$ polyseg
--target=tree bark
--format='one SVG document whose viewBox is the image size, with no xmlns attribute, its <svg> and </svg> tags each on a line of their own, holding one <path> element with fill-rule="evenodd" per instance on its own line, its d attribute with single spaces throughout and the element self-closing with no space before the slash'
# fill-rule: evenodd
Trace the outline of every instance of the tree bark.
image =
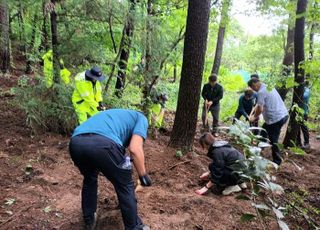
<svg viewBox="0 0 320 230">
<path fill-rule="evenodd" d="M 57 15 L 55 9 L 56 5 L 56 0 L 51 0 L 52 8 L 50 15 L 51 27 L 52 44 L 53 58 L 53 82 L 59 84 L 60 82 L 60 73 L 59 75 L 60 70 L 58 54 L 58 40 L 57 21 Z"/>
<path fill-rule="evenodd" d="M 229 20 L 229 16 L 228 15 L 231 3 L 231 0 L 224 0 L 222 6 L 221 14 L 221 18 L 219 26 L 217 42 L 216 47 L 214 62 L 211 73 L 214 74 L 218 74 L 221 62 L 221 59 L 223 50 L 223 46 L 226 28 Z"/>
<path fill-rule="evenodd" d="M 8 4 L 6 0 L 1 0 L 0 3 L 0 69 L 2 73 L 6 73 L 9 72 L 10 68 L 10 48 L 9 41 L 10 43 L 9 34 L 9 11 Z"/>
<path fill-rule="evenodd" d="M 27 61 L 27 42 L 25 28 L 24 12 L 24 8 L 23 4 L 21 0 L 19 0 L 18 3 L 19 8 L 18 15 L 20 31 L 20 47 L 19 47 L 22 52 L 22 56 L 24 57 L 25 61 Z"/>
<path fill-rule="evenodd" d="M 313 60 L 314 54 L 314 38 L 316 29 L 318 25 L 317 20 L 316 22 L 319 10 L 319 6 L 317 0 L 314 1 L 312 12 L 311 15 L 311 25 L 309 39 L 309 54 L 308 58 L 311 62 Z"/>
<path fill-rule="evenodd" d="M 142 109 L 144 113 L 148 116 L 148 112 L 149 103 L 148 99 L 149 89 L 149 80 L 150 80 L 152 76 L 151 69 L 151 63 L 152 59 L 151 48 L 152 44 L 151 40 L 151 36 L 153 32 L 152 24 L 151 19 L 152 21 L 152 15 L 153 11 L 152 7 L 153 3 L 153 0 L 148 0 L 147 3 L 147 14 L 146 31 L 145 52 L 145 60 L 144 58 L 145 63 L 144 74 L 143 95 Z"/>
<path fill-rule="evenodd" d="M 34 50 L 35 39 L 36 35 L 37 24 L 38 18 L 38 12 L 36 11 L 34 16 L 33 23 L 31 38 L 29 45 L 28 43 L 26 58 L 27 56 L 26 65 L 26 74 L 30 74 L 32 71 L 32 62 L 31 57 L 30 57 Z"/>
<path fill-rule="evenodd" d="M 183 61 L 177 107 L 175 119 L 169 145 L 173 147 L 178 147 L 184 149 L 188 149 L 192 148 L 197 123 L 197 119 L 202 79 L 207 41 L 210 10 L 210 0 L 200 0 L 202 1 L 189 0 L 188 5 L 188 10 L 184 48 L 183 55 Z"/>
<path fill-rule="evenodd" d="M 297 136 L 300 131 L 300 126 L 297 120 L 297 115 L 298 115 L 297 111 L 293 106 L 297 105 L 301 108 L 303 108 L 303 96 L 304 88 L 305 72 L 303 66 L 301 66 L 305 60 L 304 46 L 305 30 L 304 32 L 305 22 L 305 17 L 304 15 L 306 11 L 308 0 L 298 0 L 297 5 L 296 15 L 297 15 L 295 24 L 294 43 L 294 52 L 295 74 L 295 81 L 298 85 L 294 87 L 292 105 L 290 112 L 290 121 L 286 136 L 284 142 L 285 147 L 292 146 L 293 144 L 297 144 Z"/>
<path fill-rule="evenodd" d="M 42 2 L 42 5 L 43 20 L 41 36 L 41 41 L 39 49 L 39 51 L 48 51 L 49 49 L 49 37 L 47 27 L 47 16 L 46 5 L 46 1 L 44 0 Z"/>
<path fill-rule="evenodd" d="M 136 2 L 135 0 L 130 0 L 130 8 L 127 20 L 125 25 L 123 29 L 125 38 L 124 39 L 124 44 L 122 47 L 120 57 L 118 64 L 119 69 L 118 72 L 117 79 L 115 87 L 116 91 L 116 96 L 120 98 L 122 94 L 124 88 L 126 77 L 127 68 L 127 64 L 129 59 L 131 45 L 134 28 L 134 21 L 133 21 Z"/>
<path fill-rule="evenodd" d="M 175 83 L 177 78 L 177 65 L 175 62 L 173 70 L 173 83 Z"/>
<path fill-rule="evenodd" d="M 288 94 L 289 89 L 286 88 L 286 81 L 287 77 L 291 74 L 293 66 L 294 56 L 294 48 L 293 50 L 294 44 L 294 28 L 291 27 L 289 22 L 288 27 L 287 38 L 287 42 L 285 48 L 284 56 L 282 64 L 283 65 L 282 74 L 282 80 L 281 87 L 277 88 L 277 90 L 279 93 L 283 101 L 284 100 L 286 99 L 287 92 Z"/>
</svg>

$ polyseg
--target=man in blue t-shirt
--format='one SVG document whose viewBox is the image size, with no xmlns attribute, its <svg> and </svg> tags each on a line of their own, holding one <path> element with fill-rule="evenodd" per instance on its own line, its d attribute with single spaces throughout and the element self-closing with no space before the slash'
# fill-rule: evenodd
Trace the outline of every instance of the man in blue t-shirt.
<svg viewBox="0 0 320 230">
<path fill-rule="evenodd" d="M 72 159 L 84 177 L 82 191 L 82 208 L 86 229 L 94 229 L 96 222 L 97 198 L 97 179 L 99 170 L 113 185 L 117 194 L 124 224 L 126 230 L 143 230 L 149 228 L 143 224 L 137 213 L 137 205 L 134 188 L 134 183 L 132 177 L 132 168 L 129 156 L 131 156 L 142 186 L 151 186 L 151 180 L 146 171 L 143 144 L 147 136 L 148 123 L 146 117 L 141 113 L 133 110 L 117 109 L 106 110 L 93 116 L 76 128 L 71 139 L 69 147 L 70 154 Z M 124 151 L 128 147 L 129 155 Z"/>
</svg>

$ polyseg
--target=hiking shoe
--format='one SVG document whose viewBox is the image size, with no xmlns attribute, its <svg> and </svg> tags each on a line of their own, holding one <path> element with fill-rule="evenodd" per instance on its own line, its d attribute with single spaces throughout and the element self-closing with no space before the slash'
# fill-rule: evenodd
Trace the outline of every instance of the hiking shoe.
<svg viewBox="0 0 320 230">
<path fill-rule="evenodd" d="M 97 215 L 98 214 L 94 213 L 94 219 L 93 223 L 90 224 L 86 224 L 84 229 L 87 230 L 95 230 L 97 222 Z"/>
<path fill-rule="evenodd" d="M 302 148 L 302 149 L 307 150 L 309 150 L 311 148 L 309 143 L 307 144 L 305 144 Z"/>
<path fill-rule="evenodd" d="M 143 225 L 143 226 L 142 230 L 150 230 L 150 227 L 146 225 Z"/>
<path fill-rule="evenodd" d="M 242 189 L 247 189 L 247 184 L 244 182 L 240 184 L 239 183 L 239 187 Z"/>
<path fill-rule="evenodd" d="M 224 189 L 222 193 L 224 195 L 229 195 L 236 192 L 240 192 L 241 191 L 241 187 L 240 189 L 239 185 L 234 185 L 236 186 L 229 186 Z"/>
</svg>

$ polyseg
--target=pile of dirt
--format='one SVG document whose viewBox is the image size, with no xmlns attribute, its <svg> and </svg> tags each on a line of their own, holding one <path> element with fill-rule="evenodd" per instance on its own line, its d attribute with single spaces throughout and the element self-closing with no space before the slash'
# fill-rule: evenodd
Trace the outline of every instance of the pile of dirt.
<svg viewBox="0 0 320 230">
<path fill-rule="evenodd" d="M 69 157 L 68 146 L 69 137 L 48 133 L 36 136 L 31 136 L 31 131 L 25 125 L 25 114 L 11 105 L 11 97 L 1 96 L 0 105 L 1 109 L 0 118 L 0 125 L 2 129 L 0 136 L 0 204 L 0 229 L 81 229 L 82 224 L 80 201 L 82 180 L 81 176 Z M 197 196 L 194 191 L 201 186 L 198 178 L 207 168 L 209 161 L 204 151 L 196 144 L 195 151 L 185 154 L 181 159 L 175 158 L 176 150 L 168 147 L 169 136 L 163 135 L 156 140 L 147 140 L 145 144 L 146 165 L 153 181 L 153 186 L 143 189 L 137 193 L 139 213 L 144 222 L 153 229 L 260 229 L 258 222 L 240 223 L 240 218 L 243 213 L 255 213 L 249 201 L 238 200 L 233 196 L 225 197 L 211 193 L 205 196 Z M 287 193 L 298 191 L 305 191 L 305 202 L 319 208 L 320 187 L 318 177 L 320 170 L 319 144 L 312 135 L 312 151 L 305 157 L 290 157 L 303 169 L 299 170 L 289 162 L 285 162 L 277 174 L 278 179 L 284 186 Z M 117 200 L 113 187 L 104 177 L 99 176 L 99 220 L 98 229 L 122 229 L 123 227 Z M 302 217 L 293 218 L 289 217 L 290 225 L 293 229 L 299 226 L 306 227 L 306 222 Z M 270 220 L 267 224 L 268 229 L 277 228 L 276 222 Z"/>
</svg>

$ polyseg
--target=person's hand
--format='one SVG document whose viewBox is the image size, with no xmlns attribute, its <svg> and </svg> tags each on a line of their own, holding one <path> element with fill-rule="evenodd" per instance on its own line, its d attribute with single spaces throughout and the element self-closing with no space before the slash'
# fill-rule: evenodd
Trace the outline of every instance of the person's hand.
<svg viewBox="0 0 320 230">
<path fill-rule="evenodd" d="M 96 108 L 100 111 L 102 111 L 106 110 L 106 104 L 102 102 L 99 102 L 99 106 Z"/>
<path fill-rule="evenodd" d="M 148 174 L 143 175 L 145 176 L 140 176 L 139 179 L 142 187 L 143 186 L 151 186 L 152 184 L 151 178 L 150 178 Z"/>
<path fill-rule="evenodd" d="M 253 115 L 249 117 L 249 121 L 252 122 L 254 122 L 258 120 L 259 118 L 260 117 L 256 117 Z"/>
</svg>

